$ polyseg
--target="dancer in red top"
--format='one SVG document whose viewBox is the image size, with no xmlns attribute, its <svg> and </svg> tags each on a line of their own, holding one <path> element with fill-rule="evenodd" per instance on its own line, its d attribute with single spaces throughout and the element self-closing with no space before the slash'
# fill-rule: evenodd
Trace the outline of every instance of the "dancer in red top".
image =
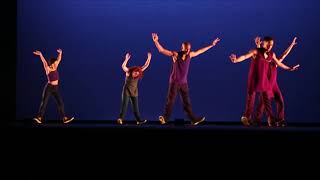
<svg viewBox="0 0 320 180">
<path fill-rule="evenodd" d="M 285 116 L 284 109 L 284 100 L 281 92 L 277 82 L 277 67 L 276 63 L 272 61 L 272 62 L 269 63 L 269 73 L 268 75 L 270 80 L 271 92 L 270 97 L 273 97 L 273 100 L 275 100 L 277 108 L 277 113 L 275 121 L 272 120 L 272 118 L 268 117 L 268 126 L 272 127 L 273 126 L 282 126 L 282 127 L 286 126 Z M 261 98 L 258 104 L 256 115 L 255 117 L 258 124 L 261 124 L 261 120 L 264 110 L 264 103 L 263 105 L 262 100 Z M 295 37 L 292 42 L 291 44 L 281 56 L 279 59 L 281 63 L 291 51 L 296 44 L 297 46 L 297 37 Z M 260 37 L 255 37 L 255 42 L 258 48 L 260 48 L 262 42 Z"/>
<path fill-rule="evenodd" d="M 269 62 L 274 62 L 280 67 L 286 70 L 293 71 L 298 70 L 299 64 L 291 68 L 285 65 L 276 57 L 275 53 L 271 51 L 274 44 L 274 40 L 270 37 L 265 37 L 262 44 L 263 44 L 262 48 L 257 48 L 252 50 L 246 54 L 238 57 L 234 53 L 229 57 L 233 63 L 238 63 L 248 59 L 252 57 L 252 59 L 248 76 L 247 92 L 247 96 L 246 109 L 244 114 L 241 119 L 241 122 L 246 126 L 252 125 L 255 122 L 251 120 L 251 116 L 253 111 L 255 99 L 256 92 L 261 93 L 262 97 L 262 102 L 264 105 L 267 114 L 270 118 L 274 119 L 272 112 L 270 97 L 269 98 L 268 93 L 271 89 L 270 83 L 270 79 L 268 78 Z"/>
</svg>

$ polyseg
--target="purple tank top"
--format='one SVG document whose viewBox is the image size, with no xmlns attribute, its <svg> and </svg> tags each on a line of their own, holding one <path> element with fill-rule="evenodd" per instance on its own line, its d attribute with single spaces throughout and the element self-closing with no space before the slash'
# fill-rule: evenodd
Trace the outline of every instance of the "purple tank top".
<svg viewBox="0 0 320 180">
<path fill-rule="evenodd" d="M 47 75 L 49 82 L 51 82 L 57 80 L 59 80 L 59 74 L 57 70 L 53 71 L 52 71 Z"/>
<path fill-rule="evenodd" d="M 189 54 L 187 55 L 185 60 L 182 60 L 182 52 L 178 52 L 178 55 L 176 61 L 172 64 L 172 68 L 169 82 L 171 83 L 180 84 L 186 84 L 187 82 L 188 73 L 189 69 L 190 61 L 191 59 Z"/>
<path fill-rule="evenodd" d="M 256 58 L 251 61 L 250 70 L 249 69 L 248 80 L 248 91 L 251 92 L 264 92 L 269 91 L 271 90 L 270 81 L 270 77 L 268 77 L 270 68 L 270 62 L 272 61 L 273 57 L 273 52 L 267 52 L 268 56 L 265 60 L 262 48 L 258 49 L 257 48 L 258 52 Z"/>
</svg>

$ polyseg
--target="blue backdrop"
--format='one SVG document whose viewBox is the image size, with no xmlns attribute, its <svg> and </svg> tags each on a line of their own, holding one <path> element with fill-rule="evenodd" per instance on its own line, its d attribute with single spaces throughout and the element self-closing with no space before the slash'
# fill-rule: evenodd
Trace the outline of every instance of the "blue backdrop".
<svg viewBox="0 0 320 180">
<path fill-rule="evenodd" d="M 320 107 L 319 95 L 320 89 L 318 85 L 320 77 L 318 51 L 320 26 L 318 22 L 320 15 L 320 3 L 316 0 L 272 0 L 266 1 L 240 0 L 226 0 L 220 1 L 206 0 L 106 0 L 18 0 L 17 15 L 17 28 L 16 115 L 18 119 L 33 117 L 38 111 L 43 88 L 47 80 L 40 59 L 31 53 L 35 50 L 41 50 L 46 58 L 55 57 L 57 48 L 63 48 L 63 57 L 59 69 L 61 78 L 60 89 L 64 100 L 66 113 L 82 120 L 89 119 L 103 120 L 116 119 L 119 113 L 122 88 L 125 76 L 121 68 L 125 53 L 129 51 L 132 55 L 129 65 L 144 65 L 149 50 L 153 54 L 150 66 L 139 85 L 139 102 L 142 116 L 150 120 L 155 120 L 162 114 L 167 92 L 169 76 L 172 62 L 170 58 L 158 53 L 151 38 L 151 32 L 157 32 L 162 45 L 171 50 L 179 50 L 183 41 L 191 41 L 193 50 L 206 46 L 216 37 L 221 37 L 221 42 L 206 53 L 197 57 L 191 62 L 189 80 L 192 105 L 195 113 L 199 115 L 205 115 L 209 121 L 239 121 L 245 107 L 247 77 L 250 60 L 239 64 L 232 64 L 228 58 L 231 53 L 244 54 L 254 47 L 254 37 L 268 35 L 274 37 L 275 41 L 274 51 L 279 55 L 289 46 L 294 36 L 298 36 L 298 44 L 284 62 L 289 65 L 300 63 L 301 69 L 296 72 L 289 72 L 279 69 L 278 82 L 285 99 L 286 118 L 289 122 L 300 121 L 316 121 Z M 52 97 L 46 110 L 46 118 L 58 118 L 57 108 Z M 185 117 L 179 96 L 174 107 L 173 117 L 180 118 Z M 133 119 L 130 107 L 126 119 Z"/>
</svg>

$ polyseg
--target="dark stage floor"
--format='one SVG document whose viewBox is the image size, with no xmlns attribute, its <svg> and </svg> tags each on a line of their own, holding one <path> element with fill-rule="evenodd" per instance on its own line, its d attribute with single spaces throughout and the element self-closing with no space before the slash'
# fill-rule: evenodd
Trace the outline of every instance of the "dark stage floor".
<svg viewBox="0 0 320 180">
<path fill-rule="evenodd" d="M 189 122 L 184 123 L 180 122 L 160 126 L 158 121 L 152 121 L 144 125 L 135 125 L 132 120 L 128 125 L 118 125 L 113 121 L 84 121 L 76 120 L 69 124 L 64 124 L 60 121 L 48 121 L 43 124 L 36 124 L 31 120 L 25 120 L 21 121 L 11 122 L 9 130 L 5 137 L 8 137 L 5 142 L 3 147 L 7 150 L 11 157 L 23 162 L 27 173 L 33 172 L 34 167 L 29 167 L 29 162 L 36 162 L 42 170 L 48 167 L 41 164 L 51 164 L 51 162 L 55 162 L 63 166 L 62 162 L 68 161 L 73 166 L 83 166 L 88 167 L 94 165 L 93 160 L 96 160 L 103 164 L 122 167 L 129 163 L 133 166 L 137 166 L 136 162 L 148 162 L 145 166 L 152 162 L 158 164 L 159 161 L 169 165 L 173 162 L 188 162 L 192 159 L 201 160 L 205 160 L 209 163 L 220 165 L 217 161 L 227 163 L 239 159 L 240 166 L 249 159 L 253 159 L 262 162 L 269 161 L 273 163 L 277 160 L 283 161 L 285 157 L 292 160 L 303 159 L 308 155 L 308 159 L 314 159 L 319 156 L 320 148 L 320 124 L 308 123 L 292 123 L 287 127 L 283 128 L 253 127 L 244 127 L 238 122 L 209 122 L 195 126 L 190 125 Z M 91 163 L 81 164 L 84 161 L 88 161 Z"/>
<path fill-rule="evenodd" d="M 74 141 L 78 140 L 85 141 L 91 138 L 108 143 L 131 143 L 157 145 L 163 144 L 186 145 L 191 145 L 195 144 L 204 145 L 213 145 L 217 144 L 230 145 L 291 145 L 307 145 L 311 147 L 320 145 L 320 123 L 289 123 L 288 127 L 280 128 L 281 127 L 270 128 L 266 126 L 260 127 L 244 127 L 238 122 L 207 122 L 196 126 L 190 125 L 189 121 L 178 121 L 165 125 L 160 125 L 158 121 L 150 121 L 143 125 L 135 125 L 134 121 L 130 121 L 125 125 L 119 125 L 112 121 L 95 121 L 75 120 L 69 124 L 64 124 L 60 121 L 47 121 L 42 124 L 36 124 L 30 119 L 10 123 L 11 134 L 24 132 L 22 138 L 30 138 L 40 136 L 43 138 L 57 139 L 61 138 L 63 142 L 67 136 Z"/>
</svg>

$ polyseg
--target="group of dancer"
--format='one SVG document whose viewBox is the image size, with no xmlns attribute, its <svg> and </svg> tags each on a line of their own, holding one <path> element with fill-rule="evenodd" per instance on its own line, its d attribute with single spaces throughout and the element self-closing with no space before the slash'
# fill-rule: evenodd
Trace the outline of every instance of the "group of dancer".
<svg viewBox="0 0 320 180">
<path fill-rule="evenodd" d="M 229 57 L 234 64 L 252 58 L 248 77 L 247 90 L 247 96 L 245 112 L 241 118 L 241 122 L 246 126 L 260 126 L 263 113 L 266 112 L 269 126 L 286 126 L 286 122 L 284 116 L 284 101 L 281 92 L 277 83 L 277 66 L 289 71 L 294 71 L 298 69 L 299 65 L 290 67 L 282 63 L 283 61 L 297 43 L 295 38 L 285 52 L 278 59 L 276 55 L 272 50 L 275 41 L 270 37 L 265 37 L 262 41 L 260 37 L 255 38 L 256 47 L 244 55 L 238 57 L 233 54 Z M 163 115 L 159 116 L 160 124 L 166 124 L 170 121 L 170 117 L 173 110 L 174 103 L 177 95 L 180 94 L 184 110 L 188 116 L 192 125 L 197 125 L 205 121 L 205 117 L 196 116 L 192 110 L 189 92 L 188 79 L 189 68 L 191 59 L 207 51 L 218 44 L 219 38 L 214 39 L 209 45 L 195 51 L 191 51 L 191 43 L 187 42 L 183 42 L 180 51 L 175 51 L 166 49 L 160 44 L 158 35 L 152 32 L 152 39 L 156 47 L 161 54 L 172 58 L 172 67 L 169 81 L 167 98 Z M 122 69 L 125 74 L 125 82 L 122 90 L 120 114 L 116 122 L 121 125 L 125 123 L 125 117 L 129 101 L 131 101 L 134 115 L 136 119 L 136 124 L 140 125 L 148 121 L 140 117 L 138 98 L 138 82 L 143 76 L 145 70 L 149 67 L 152 56 L 151 52 L 148 52 L 147 60 L 142 67 L 138 66 L 127 67 L 128 62 L 131 58 L 131 54 L 127 53 L 122 64 Z M 70 123 L 75 117 L 67 117 L 64 112 L 64 105 L 59 90 L 59 74 L 57 70 L 62 57 L 62 50 L 58 48 L 57 52 L 59 53 L 57 58 L 52 58 L 48 61 L 45 59 L 40 51 L 35 51 L 34 54 L 40 57 L 42 62 L 49 82 L 44 87 L 42 98 L 38 114 L 34 119 L 38 123 L 42 123 L 44 118 L 44 112 L 50 96 L 53 95 L 57 103 L 60 115 L 64 123 Z M 277 107 L 277 116 L 273 115 L 271 103 L 272 99 L 276 101 Z M 253 116 L 254 109 L 255 97 L 258 92 L 260 96 L 258 107 Z"/>
</svg>

